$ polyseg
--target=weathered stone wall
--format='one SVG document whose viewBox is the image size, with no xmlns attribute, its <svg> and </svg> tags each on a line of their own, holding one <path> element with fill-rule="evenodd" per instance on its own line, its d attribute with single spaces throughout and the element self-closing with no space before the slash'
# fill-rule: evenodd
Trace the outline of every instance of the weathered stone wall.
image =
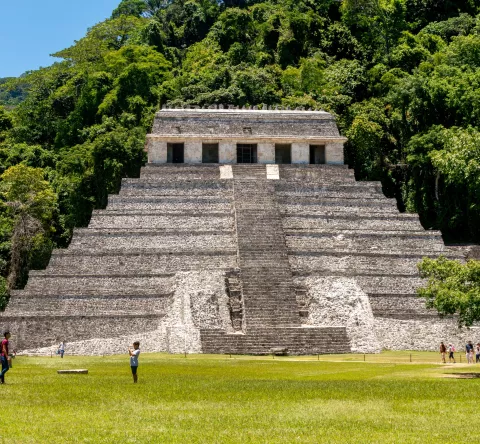
<svg viewBox="0 0 480 444">
<path fill-rule="evenodd" d="M 295 284 L 306 287 L 308 295 L 311 299 L 308 305 L 309 314 L 306 323 L 311 326 L 326 327 L 346 327 L 352 352 L 369 353 L 377 353 L 382 349 L 375 335 L 375 322 L 368 298 L 353 278 L 337 277 L 310 277 L 304 279 L 297 279 Z"/>
<path fill-rule="evenodd" d="M 225 274 L 219 271 L 209 270 L 200 271 L 182 272 L 176 274 L 176 285 L 175 292 L 168 316 L 162 324 L 160 330 L 164 331 L 167 338 L 167 351 L 174 353 L 198 353 L 202 352 L 200 338 L 200 328 L 219 328 L 231 331 L 231 327 L 228 308 L 228 298 L 225 291 Z"/>
<path fill-rule="evenodd" d="M 91 316 L 84 316 L 78 312 L 67 316 L 5 316 L 0 319 L 0 327 L 11 331 L 13 335 L 12 348 L 19 351 L 44 347 L 56 344 L 63 340 L 69 342 L 75 342 L 95 338 L 109 338 L 123 335 L 127 332 L 147 332 L 156 330 L 159 323 L 159 314 L 144 315 L 146 314 L 107 316 L 103 314 Z"/>
<path fill-rule="evenodd" d="M 331 114 L 321 111 L 277 111 L 271 110 L 267 111 L 251 110 L 202 110 L 171 109 L 158 111 L 156 115 L 152 131 L 152 135 L 165 136 L 201 136 L 211 138 L 213 133 L 218 138 L 227 136 L 241 138 L 247 134 L 254 136 L 296 136 L 339 137 L 339 132 L 335 120 Z"/>
<path fill-rule="evenodd" d="M 457 350 L 461 352 L 468 340 L 477 343 L 480 336 L 480 327 L 477 326 L 469 329 L 459 329 L 455 319 L 450 318 L 444 319 L 437 316 L 433 317 L 420 317 L 410 316 L 410 319 L 387 318 L 375 317 L 375 331 L 377 338 L 381 338 L 381 343 L 383 348 L 393 350 L 423 350 L 438 351 L 440 342 L 441 341 L 454 344 Z"/>
<path fill-rule="evenodd" d="M 228 305 L 228 299 L 225 292 L 224 272 L 217 270 L 198 271 L 178 272 L 175 277 L 175 291 L 171 298 L 165 299 L 166 304 L 165 315 L 152 324 L 149 329 L 141 326 L 136 333 L 132 326 L 123 324 L 123 331 L 118 332 L 118 328 L 109 333 L 102 331 L 95 327 L 94 331 L 99 337 L 82 340 L 82 337 L 69 336 L 63 325 L 58 325 L 58 329 L 46 331 L 46 335 L 53 344 L 50 346 L 26 349 L 23 353 L 28 354 L 48 354 L 55 351 L 61 339 L 67 341 L 66 354 L 80 354 L 101 355 L 125 353 L 127 347 L 136 340 L 140 341 L 142 352 L 197 353 L 202 352 L 200 338 L 200 328 L 218 328 L 228 331 L 233 331 L 230 320 Z M 138 308 L 137 301 L 129 299 L 125 306 L 127 312 L 129 305 L 133 309 Z M 125 331 L 132 332 L 125 336 Z"/>
</svg>

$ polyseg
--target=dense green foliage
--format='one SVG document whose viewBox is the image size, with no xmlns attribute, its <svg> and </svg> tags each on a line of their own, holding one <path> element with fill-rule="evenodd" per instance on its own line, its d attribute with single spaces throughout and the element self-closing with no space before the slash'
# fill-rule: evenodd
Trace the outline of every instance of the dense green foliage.
<svg viewBox="0 0 480 444">
<path fill-rule="evenodd" d="M 225 356 L 183 356 L 152 354 L 140 354 L 139 383 L 133 385 L 127 356 L 90 357 L 68 356 L 68 343 L 65 357 L 18 357 L 13 360 L 13 367 L 6 375 L 7 384 L 1 388 L 4 398 L 9 400 L 9 407 L 2 410 L 2 421 L 8 429 L 8 442 L 12 444 L 39 443 L 184 443 L 207 444 L 214 443 L 269 444 L 290 443 L 389 444 L 471 443 L 477 441 L 478 429 L 464 424 L 475 424 L 478 417 L 478 401 L 475 394 L 480 381 L 445 378 L 445 374 L 476 371 L 474 366 L 465 367 L 457 361 L 456 367 L 440 365 L 440 355 L 436 353 L 413 353 L 413 364 L 409 363 L 409 352 L 384 353 L 366 357 L 367 362 L 363 362 L 363 356 L 341 355 L 315 357 L 271 358 L 244 358 L 230 359 Z M 57 375 L 56 369 L 87 368 L 89 375 Z"/>
<path fill-rule="evenodd" d="M 14 106 L 22 102 L 25 98 L 27 94 L 27 88 L 26 84 L 22 84 L 22 82 L 15 78 L 0 78 L 0 104 L 7 106 Z"/>
<path fill-rule="evenodd" d="M 472 0 L 451 1 L 415 0 L 215 0 L 122 0 L 110 19 L 94 26 L 74 45 L 55 54 L 61 61 L 0 87 L 0 103 L 10 107 L 0 109 L 0 164 L 2 172 L 20 163 L 33 168 L 41 168 L 56 195 L 55 208 L 50 214 L 49 245 L 67 245 L 74 227 L 87 225 L 93 208 L 105 207 L 108 193 L 117 192 L 122 177 L 138 175 L 144 157 L 144 138 L 159 105 L 200 106 L 219 104 L 323 108 L 335 114 L 343 133 L 349 138 L 345 159 L 355 170 L 358 179 L 382 180 L 386 194 L 397 197 L 400 210 L 419 211 L 424 227 L 441 229 L 445 235 L 455 239 L 480 240 L 479 120 L 480 116 L 480 20 L 478 3 Z M 5 277 L 12 267 L 10 239 L 15 225 L 12 213 L 0 213 L 0 256 Z M 29 254 L 31 264 L 44 262 L 34 254 Z"/>
<path fill-rule="evenodd" d="M 427 308 L 434 308 L 440 313 L 444 315 L 453 315 L 457 313 L 460 325 L 470 326 L 474 323 L 480 321 L 480 261 L 470 260 L 465 264 L 441 257 L 437 259 L 424 258 L 418 266 L 422 277 L 428 278 L 428 283 L 425 287 L 418 290 L 420 296 L 426 298 Z"/>
</svg>

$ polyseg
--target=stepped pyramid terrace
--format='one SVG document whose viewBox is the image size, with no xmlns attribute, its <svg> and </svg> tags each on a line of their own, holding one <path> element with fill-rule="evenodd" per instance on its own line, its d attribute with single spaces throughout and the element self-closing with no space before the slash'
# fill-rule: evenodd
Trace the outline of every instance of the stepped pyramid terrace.
<svg viewBox="0 0 480 444">
<path fill-rule="evenodd" d="M 76 230 L 68 249 L 54 251 L 46 271 L 33 271 L 24 290 L 14 291 L 7 310 L 0 316 L 0 327 L 13 331 L 17 350 L 42 353 L 64 340 L 70 353 L 96 354 L 125 352 L 125 346 L 138 338 L 144 351 L 265 354 L 276 348 L 287 349 L 289 354 L 377 352 L 383 349 L 436 349 L 440 340 L 458 343 L 472 337 L 472 331 L 457 329 L 455 318 L 443 318 L 424 308 L 424 302 L 415 295 L 421 283 L 416 266 L 423 256 L 464 259 L 460 252 L 446 248 L 438 231 L 424 231 L 416 214 L 399 213 L 395 201 L 384 196 L 379 182 L 355 182 L 353 171 L 343 164 L 343 145 L 346 139 L 340 136 L 333 116 L 323 111 L 220 109 L 163 109 L 156 114 L 152 134 L 147 135 L 148 162 L 137 179 L 124 179 L 119 195 L 110 195 L 107 209 L 94 211 L 89 227 Z"/>
</svg>

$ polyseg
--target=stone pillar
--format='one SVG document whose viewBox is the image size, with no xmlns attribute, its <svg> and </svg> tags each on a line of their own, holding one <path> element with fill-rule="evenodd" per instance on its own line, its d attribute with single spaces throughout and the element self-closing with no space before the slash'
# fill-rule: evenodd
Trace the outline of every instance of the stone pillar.
<svg viewBox="0 0 480 444">
<path fill-rule="evenodd" d="M 219 141 L 219 163 L 224 164 L 232 164 L 237 163 L 237 157 L 236 142 L 232 141 Z"/>
<path fill-rule="evenodd" d="M 337 164 L 344 165 L 344 151 L 342 142 L 337 142 L 335 143 L 327 143 L 325 149 L 326 164 Z"/>
<path fill-rule="evenodd" d="M 257 163 L 262 164 L 275 164 L 275 143 L 257 143 Z"/>
<path fill-rule="evenodd" d="M 309 143 L 292 143 L 291 154 L 291 160 L 292 164 L 309 164 L 310 160 L 310 147 Z"/>
<path fill-rule="evenodd" d="M 154 138 L 147 138 L 148 162 L 149 163 L 167 163 L 167 142 Z"/>
<path fill-rule="evenodd" d="M 201 140 L 194 140 L 192 141 L 185 141 L 184 146 L 184 163 L 202 163 L 202 144 Z"/>
</svg>

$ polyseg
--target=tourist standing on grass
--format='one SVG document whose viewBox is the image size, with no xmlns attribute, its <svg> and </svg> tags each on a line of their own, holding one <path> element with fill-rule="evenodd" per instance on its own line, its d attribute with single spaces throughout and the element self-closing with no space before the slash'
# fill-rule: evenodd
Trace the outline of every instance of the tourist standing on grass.
<svg viewBox="0 0 480 444">
<path fill-rule="evenodd" d="M 59 346 L 58 351 L 58 353 L 62 359 L 64 357 L 65 349 L 65 343 L 62 341 Z"/>
<path fill-rule="evenodd" d="M 138 377 L 137 373 L 138 363 L 138 357 L 140 353 L 139 346 L 139 341 L 135 341 L 133 344 L 133 349 L 131 348 L 128 349 L 130 357 L 130 364 L 134 383 L 137 383 Z"/>
<path fill-rule="evenodd" d="M 5 382 L 5 374 L 9 369 L 9 363 L 10 359 L 9 354 L 9 341 L 8 341 L 10 337 L 11 336 L 9 331 L 5 331 L 4 334 L 4 338 L 1 343 L 1 365 L 0 380 L 0 384 L 4 384 Z"/>
<path fill-rule="evenodd" d="M 451 363 L 453 360 L 453 363 L 456 363 L 454 356 L 455 348 L 450 342 L 448 349 L 449 355 L 449 362 Z"/>
<path fill-rule="evenodd" d="M 443 341 L 442 341 L 440 345 L 440 352 L 442 360 L 442 363 L 446 363 L 446 347 Z"/>
<path fill-rule="evenodd" d="M 480 361 L 480 343 L 477 343 L 475 350 L 476 352 L 476 363 L 479 363 Z"/>
<path fill-rule="evenodd" d="M 473 345 L 471 341 L 468 341 L 465 348 L 466 353 L 467 363 L 469 364 L 473 363 Z"/>
</svg>

